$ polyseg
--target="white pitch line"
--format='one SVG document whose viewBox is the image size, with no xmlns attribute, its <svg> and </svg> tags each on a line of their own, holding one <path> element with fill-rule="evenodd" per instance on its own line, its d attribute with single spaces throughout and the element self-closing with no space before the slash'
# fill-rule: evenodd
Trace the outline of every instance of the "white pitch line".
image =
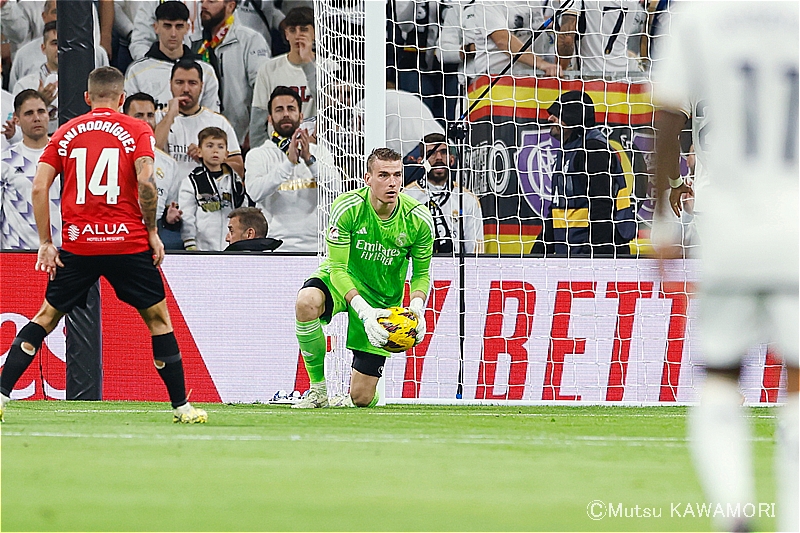
<svg viewBox="0 0 800 533">
<path fill-rule="evenodd" d="M 650 446 L 654 444 L 666 447 L 685 447 L 688 439 L 675 437 L 586 436 L 570 437 L 548 437 L 530 436 L 497 438 L 494 434 L 476 434 L 455 438 L 432 437 L 425 435 L 395 435 L 391 434 L 356 436 L 340 435 L 235 435 L 183 434 L 89 433 L 65 432 L 21 432 L 2 430 L 1 437 L 60 438 L 109 439 L 132 440 L 138 439 L 149 440 L 216 441 L 294 441 L 317 442 L 362 443 L 379 443 L 384 444 L 413 442 L 437 444 L 520 445 L 550 445 L 554 444 L 569 445 L 608 446 L 624 445 L 629 446 Z M 770 442 L 774 440 L 761 437 L 750 440 L 756 442 Z"/>
</svg>

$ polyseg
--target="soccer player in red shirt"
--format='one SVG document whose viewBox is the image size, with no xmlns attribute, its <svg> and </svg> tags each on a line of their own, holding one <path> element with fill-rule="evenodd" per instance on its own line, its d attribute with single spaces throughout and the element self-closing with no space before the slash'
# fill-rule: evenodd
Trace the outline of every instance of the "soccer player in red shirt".
<svg viewBox="0 0 800 533">
<path fill-rule="evenodd" d="M 110 282 L 119 298 L 137 309 L 151 332 L 155 365 L 167 388 L 174 412 L 173 421 L 181 423 L 203 423 L 207 421 L 207 413 L 187 403 L 181 356 L 166 305 L 164 287 L 158 268 L 164 257 L 164 247 L 157 233 L 156 219 L 157 191 L 153 177 L 154 139 L 151 128 L 144 122 L 117 112 L 124 100 L 122 72 L 112 67 L 100 67 L 90 73 L 85 98 L 92 111 L 68 121 L 57 130 L 42 154 L 33 183 L 33 207 L 40 240 L 36 269 L 48 273 L 49 280 L 43 305 L 32 321 L 22 328 L 13 342 L 0 377 L 0 419 L 16 382 L 31 363 L 44 338 L 53 330 L 62 317 L 76 306 L 85 304 L 88 291 L 102 275 Z M 62 175 L 62 251 L 56 248 L 51 240 L 48 201 L 48 189 L 58 174 Z"/>
</svg>

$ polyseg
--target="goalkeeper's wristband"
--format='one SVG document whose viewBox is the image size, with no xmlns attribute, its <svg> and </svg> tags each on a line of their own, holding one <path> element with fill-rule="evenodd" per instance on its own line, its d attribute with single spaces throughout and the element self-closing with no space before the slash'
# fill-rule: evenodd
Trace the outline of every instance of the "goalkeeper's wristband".
<svg viewBox="0 0 800 533">
<path fill-rule="evenodd" d="M 671 188 L 678 188 L 684 185 L 684 181 L 682 177 L 679 177 L 674 179 L 672 178 L 669 179 L 669 183 Z"/>
<path fill-rule="evenodd" d="M 357 294 L 350 300 L 350 305 L 360 318 L 363 320 L 362 313 L 373 308 L 369 305 L 361 295 Z"/>
</svg>

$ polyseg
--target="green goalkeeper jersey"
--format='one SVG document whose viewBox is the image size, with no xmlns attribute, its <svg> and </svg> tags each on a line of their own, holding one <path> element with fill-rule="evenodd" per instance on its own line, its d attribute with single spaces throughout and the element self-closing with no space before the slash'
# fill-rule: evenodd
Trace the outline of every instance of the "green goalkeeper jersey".
<svg viewBox="0 0 800 533">
<path fill-rule="evenodd" d="M 330 273 L 331 282 L 338 293 L 344 296 L 354 288 L 373 306 L 382 308 L 401 305 L 409 260 L 412 259 L 411 292 L 419 290 L 427 294 L 430 286 L 429 268 L 433 251 L 433 221 L 428 208 L 409 196 L 400 192 L 393 214 L 386 220 L 381 220 L 369 201 L 369 186 L 340 195 L 332 204 L 326 239 L 328 247 L 328 257 L 319 268 Z"/>
</svg>

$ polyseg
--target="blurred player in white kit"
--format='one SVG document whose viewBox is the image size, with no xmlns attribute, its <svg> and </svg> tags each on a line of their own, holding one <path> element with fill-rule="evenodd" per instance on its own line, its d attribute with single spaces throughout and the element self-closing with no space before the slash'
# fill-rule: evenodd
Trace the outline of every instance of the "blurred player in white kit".
<svg viewBox="0 0 800 533">
<path fill-rule="evenodd" d="M 654 67 L 654 98 L 664 113 L 679 113 L 687 101 L 703 98 L 708 104 L 707 164 L 708 180 L 702 194 L 703 210 L 697 221 L 701 244 L 702 269 L 700 291 L 701 350 L 708 372 L 697 406 L 691 409 L 688 423 L 691 451 L 708 501 L 729 509 L 758 501 L 755 494 L 750 427 L 742 408 L 738 383 L 741 361 L 749 348 L 761 342 L 772 342 L 788 367 L 786 404 L 778 412 L 776 463 L 777 494 L 776 509 L 778 531 L 800 531 L 798 404 L 798 262 L 800 258 L 798 220 L 799 171 L 798 166 L 798 2 L 740 2 L 685 2 L 677 7 L 670 31 Z M 755 526 L 744 513 L 727 512 L 715 518 L 715 527 L 729 531 L 745 531 Z M 657 157 L 657 189 L 666 194 L 678 163 L 660 151 Z M 670 202 L 661 201 L 662 218 Z M 673 140 L 659 140 L 657 150 Z"/>
</svg>

